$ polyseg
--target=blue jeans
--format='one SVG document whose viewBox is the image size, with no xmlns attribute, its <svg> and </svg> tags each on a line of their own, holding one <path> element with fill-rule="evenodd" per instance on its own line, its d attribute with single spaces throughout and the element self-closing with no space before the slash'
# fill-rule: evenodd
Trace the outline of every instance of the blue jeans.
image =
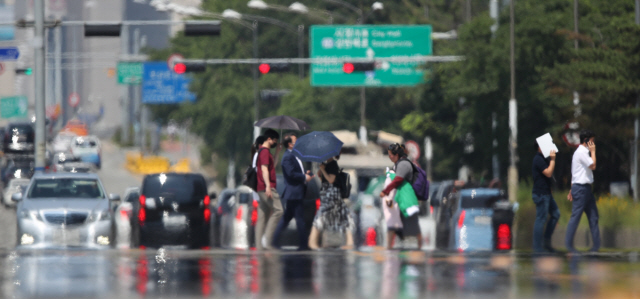
<svg viewBox="0 0 640 299">
<path fill-rule="evenodd" d="M 583 212 L 586 214 L 593 241 L 593 246 L 589 251 L 598 251 L 600 247 L 600 235 L 598 223 L 599 217 L 596 201 L 591 189 L 591 185 L 585 184 L 572 184 L 571 193 L 573 198 L 572 205 L 572 213 L 567 228 L 565 243 L 567 250 L 572 252 L 576 251 L 573 244 L 574 237 L 580 221 Z"/>
<path fill-rule="evenodd" d="M 533 248 L 535 252 L 542 252 L 551 248 L 551 238 L 560 217 L 559 209 L 554 199 L 551 194 L 540 195 L 535 193 L 531 195 L 536 206 L 536 217 L 534 225 L 533 242 Z M 550 216 L 547 224 L 547 216 Z M 546 225 L 546 231 L 545 228 L 545 223 Z"/>
</svg>

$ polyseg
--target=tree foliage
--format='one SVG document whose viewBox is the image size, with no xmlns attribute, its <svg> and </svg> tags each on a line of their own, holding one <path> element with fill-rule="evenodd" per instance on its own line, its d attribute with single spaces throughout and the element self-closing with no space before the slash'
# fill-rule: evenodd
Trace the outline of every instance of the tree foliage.
<svg viewBox="0 0 640 299">
<path fill-rule="evenodd" d="M 633 135 L 633 120 L 639 112 L 635 107 L 640 84 L 640 29 L 633 22 L 633 2 L 622 0 L 600 0 L 580 1 L 580 29 L 577 35 L 573 30 L 573 0 L 517 0 L 515 7 L 516 98 L 518 103 L 518 167 L 521 177 L 529 177 L 535 137 L 550 131 L 561 151 L 556 176 L 561 184 L 567 184 L 572 149 L 560 140 L 567 122 L 578 122 L 582 128 L 591 128 L 598 136 L 599 167 L 596 174 L 603 184 L 616 180 L 626 180 L 629 175 L 628 162 L 629 140 Z M 385 1 L 383 11 L 370 11 L 373 0 L 344 0 L 362 10 L 367 24 L 431 24 L 436 32 L 457 29 L 459 37 L 456 41 L 434 41 L 434 55 L 465 55 L 465 61 L 450 63 L 434 63 L 428 65 L 424 84 L 409 88 L 368 88 L 366 117 L 369 130 L 386 130 L 420 142 L 425 136 L 431 136 L 437 163 L 432 164 L 435 179 L 455 178 L 460 166 L 469 165 L 477 179 L 492 177 L 492 154 L 498 156 L 500 177 L 504 179 L 509 161 L 508 146 L 508 101 L 510 97 L 509 36 L 509 9 L 501 6 L 497 32 L 490 31 L 495 21 L 488 16 L 488 1 L 472 1 L 471 19 L 467 21 L 466 0 L 405 0 Z M 240 166 L 248 165 L 254 109 L 252 70 L 248 65 L 211 66 L 205 73 L 196 75 L 192 89 L 198 96 L 198 102 L 191 104 L 152 107 L 156 117 L 163 119 L 192 120 L 192 130 L 204 139 L 207 153 L 213 152 L 222 159 L 236 161 Z M 284 114 L 303 119 L 315 130 L 359 129 L 360 123 L 360 88 L 319 88 L 309 86 L 308 66 L 305 66 L 305 79 L 298 78 L 296 66 L 290 73 L 262 75 L 259 79 L 259 89 L 289 89 L 290 93 L 276 102 L 259 102 L 260 117 Z M 169 50 L 153 53 L 154 59 L 163 60 L 171 53 L 180 53 L 187 58 L 252 58 L 252 31 L 244 25 L 223 20 L 221 36 L 212 38 L 175 37 Z M 297 57 L 297 34 L 273 25 L 260 23 L 258 31 L 259 57 Z M 257 11 L 246 7 L 246 1 L 207 0 L 202 3 L 202 9 L 219 13 L 228 8 L 247 14 L 257 14 L 278 19 L 293 25 L 304 25 L 306 38 L 310 25 L 322 23 L 324 19 L 271 10 Z M 358 16 L 353 10 L 328 1 L 300 1 L 309 7 L 331 11 L 335 23 L 356 24 Z M 573 105 L 574 90 L 580 95 L 580 107 Z M 273 1 L 268 3 L 288 6 L 290 1 Z M 579 50 L 574 49 L 574 40 L 579 40 Z M 309 46 L 305 37 L 305 57 Z"/>
</svg>

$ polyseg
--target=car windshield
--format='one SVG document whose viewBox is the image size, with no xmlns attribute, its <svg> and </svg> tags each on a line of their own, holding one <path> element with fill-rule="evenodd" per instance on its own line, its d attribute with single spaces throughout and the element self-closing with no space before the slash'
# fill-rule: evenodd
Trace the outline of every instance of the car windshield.
<svg viewBox="0 0 640 299">
<path fill-rule="evenodd" d="M 96 179 L 82 178 L 56 178 L 52 179 L 36 179 L 29 190 L 28 198 L 104 198 L 104 193 L 100 185 Z"/>
<path fill-rule="evenodd" d="M 92 148 L 97 146 L 97 143 L 93 140 L 89 140 L 82 138 L 77 138 L 75 141 L 75 145 L 76 147 L 85 148 Z"/>
<path fill-rule="evenodd" d="M 132 203 L 136 202 L 139 198 L 139 192 L 135 191 L 130 193 L 129 193 L 125 201 L 131 203 Z"/>
<path fill-rule="evenodd" d="M 68 135 L 64 134 L 66 135 L 57 135 L 56 140 L 56 142 L 61 142 L 68 143 L 75 137 L 77 136 L 73 135 Z"/>
<path fill-rule="evenodd" d="M 12 135 L 22 135 L 33 134 L 33 128 L 29 125 L 16 125 L 12 127 Z"/>
<path fill-rule="evenodd" d="M 171 175 L 160 174 L 156 176 L 150 176 L 145 179 L 143 194 L 148 198 L 154 198 L 163 197 L 178 202 L 184 203 L 193 201 L 202 200 L 207 193 L 205 182 L 201 179 L 195 176 Z"/>
<path fill-rule="evenodd" d="M 479 196 L 474 198 L 472 197 L 463 196 L 461 200 L 461 208 L 465 209 L 478 208 L 492 208 L 497 201 L 502 198 L 499 196 Z"/>
</svg>

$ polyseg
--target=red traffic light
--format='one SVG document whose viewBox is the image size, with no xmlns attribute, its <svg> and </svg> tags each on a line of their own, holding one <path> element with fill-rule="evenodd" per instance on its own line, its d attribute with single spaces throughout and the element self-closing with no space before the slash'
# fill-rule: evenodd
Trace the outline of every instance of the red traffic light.
<svg viewBox="0 0 640 299">
<path fill-rule="evenodd" d="M 263 74 L 267 74 L 270 70 L 271 68 L 269 64 L 260 64 L 259 67 L 259 71 Z"/>
<path fill-rule="evenodd" d="M 182 74 L 186 72 L 186 65 L 183 63 L 176 63 L 173 68 L 174 72 L 178 74 Z"/>
<path fill-rule="evenodd" d="M 354 67 L 353 63 L 344 63 L 343 66 L 343 71 L 348 74 L 352 73 L 354 71 Z"/>
</svg>

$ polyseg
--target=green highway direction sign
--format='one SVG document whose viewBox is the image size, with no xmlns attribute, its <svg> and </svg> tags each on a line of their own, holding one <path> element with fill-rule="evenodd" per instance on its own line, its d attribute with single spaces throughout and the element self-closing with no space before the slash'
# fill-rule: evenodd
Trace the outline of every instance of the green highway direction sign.
<svg viewBox="0 0 640 299">
<path fill-rule="evenodd" d="M 336 59 L 365 58 L 374 59 L 379 58 L 424 56 L 432 54 L 432 41 L 431 37 L 432 29 L 431 25 L 369 25 L 349 26 L 315 25 L 311 27 L 311 37 L 310 58 L 332 58 Z M 342 63 L 322 64 L 311 64 L 311 86 L 413 86 L 424 82 L 424 70 L 420 66 L 424 63 L 416 62 L 378 62 L 375 71 L 365 72 L 355 72 L 348 74 L 344 72 Z"/>
<path fill-rule="evenodd" d="M 119 62 L 117 65 L 117 83 L 124 85 L 130 85 L 141 84 L 142 80 L 143 70 L 143 66 L 142 62 Z"/>
<path fill-rule="evenodd" d="M 0 98 L 0 116 L 3 118 L 27 118 L 28 106 L 27 98 L 24 96 L 13 96 L 11 97 L 6 97 Z"/>
</svg>

